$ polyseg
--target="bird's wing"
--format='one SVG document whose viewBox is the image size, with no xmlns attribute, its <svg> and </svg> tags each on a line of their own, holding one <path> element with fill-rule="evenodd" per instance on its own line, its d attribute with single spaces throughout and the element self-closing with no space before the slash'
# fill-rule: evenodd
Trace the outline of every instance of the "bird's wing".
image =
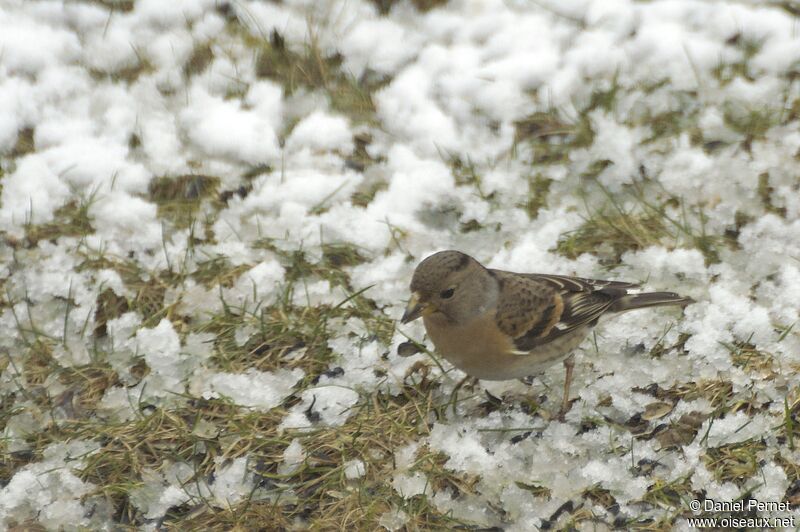
<svg viewBox="0 0 800 532">
<path fill-rule="evenodd" d="M 586 291 L 590 292 L 604 288 L 625 290 L 640 288 L 639 284 L 620 281 L 599 280 L 550 274 L 515 274 L 520 276 L 547 283 L 554 287 L 560 291 L 573 292 L 582 292 Z"/>
<path fill-rule="evenodd" d="M 581 327 L 595 324 L 601 315 L 607 311 L 615 301 L 628 294 L 628 290 L 638 287 L 632 283 L 595 280 L 545 274 L 520 274 L 491 270 L 500 283 L 500 294 L 496 317 L 498 327 L 512 338 L 518 354 L 526 354 L 536 347 L 548 343 Z"/>
<path fill-rule="evenodd" d="M 563 305 L 561 296 L 555 288 L 544 282 L 531 278 L 503 271 L 491 270 L 499 285 L 500 290 L 495 318 L 498 326 L 502 332 L 515 339 L 534 331 L 545 333 L 551 329 L 560 318 Z"/>
</svg>

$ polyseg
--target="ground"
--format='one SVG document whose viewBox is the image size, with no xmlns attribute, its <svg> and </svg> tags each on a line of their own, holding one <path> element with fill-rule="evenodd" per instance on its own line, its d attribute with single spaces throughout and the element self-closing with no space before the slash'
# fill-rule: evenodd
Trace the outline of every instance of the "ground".
<svg viewBox="0 0 800 532">
<path fill-rule="evenodd" d="M 765 3 L 589 1 L 309 1 L 113 0 L 63 2 L 8 0 L 0 6 L 0 454 L 0 528 L 20 530 L 175 529 L 343 529 L 373 530 L 598 528 L 689 529 L 693 515 L 800 519 L 800 325 L 800 5 L 790 0 Z M 685 309 L 642 309 L 601 324 L 578 351 L 570 412 L 558 420 L 564 369 L 556 366 L 526 382 L 481 382 L 452 393 L 464 375 L 437 357 L 420 324 L 399 325 L 413 268 L 423 257 L 440 249 L 460 249 L 494 268 L 641 282 L 647 289 L 676 291 L 697 300 Z M 692 509 L 693 500 L 771 502 L 769 509 Z"/>
</svg>

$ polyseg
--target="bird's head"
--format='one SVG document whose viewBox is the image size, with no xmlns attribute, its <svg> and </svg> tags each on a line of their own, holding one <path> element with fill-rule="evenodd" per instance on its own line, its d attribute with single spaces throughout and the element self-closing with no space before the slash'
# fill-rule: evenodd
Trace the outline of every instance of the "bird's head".
<svg viewBox="0 0 800 532">
<path fill-rule="evenodd" d="M 473 258 L 459 251 L 449 250 L 435 253 L 422 261 L 414 271 L 410 287 L 412 294 L 400 322 L 407 323 L 423 316 L 438 315 L 456 323 L 464 323 L 482 312 L 497 300 L 497 283 L 489 271 Z"/>
</svg>

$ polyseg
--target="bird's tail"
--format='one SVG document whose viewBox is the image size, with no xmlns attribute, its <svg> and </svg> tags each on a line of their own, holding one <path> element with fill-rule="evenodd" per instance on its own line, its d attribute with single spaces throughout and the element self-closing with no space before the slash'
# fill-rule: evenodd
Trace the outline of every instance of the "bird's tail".
<svg viewBox="0 0 800 532">
<path fill-rule="evenodd" d="M 626 295 L 621 297 L 612 304 L 609 309 L 612 312 L 622 312 L 642 308 L 677 305 L 685 306 L 695 302 L 692 298 L 681 296 L 678 294 L 670 292 L 650 292 L 652 293 L 632 294 Z"/>
</svg>

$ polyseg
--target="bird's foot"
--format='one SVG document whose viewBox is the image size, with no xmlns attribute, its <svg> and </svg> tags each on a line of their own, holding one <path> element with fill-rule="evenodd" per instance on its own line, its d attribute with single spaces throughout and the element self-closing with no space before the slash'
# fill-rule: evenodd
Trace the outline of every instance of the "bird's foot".
<svg viewBox="0 0 800 532">
<path fill-rule="evenodd" d="M 556 419 L 561 422 L 564 422 L 566 414 L 570 411 L 572 405 L 572 401 L 565 397 L 557 416 Z"/>
</svg>

